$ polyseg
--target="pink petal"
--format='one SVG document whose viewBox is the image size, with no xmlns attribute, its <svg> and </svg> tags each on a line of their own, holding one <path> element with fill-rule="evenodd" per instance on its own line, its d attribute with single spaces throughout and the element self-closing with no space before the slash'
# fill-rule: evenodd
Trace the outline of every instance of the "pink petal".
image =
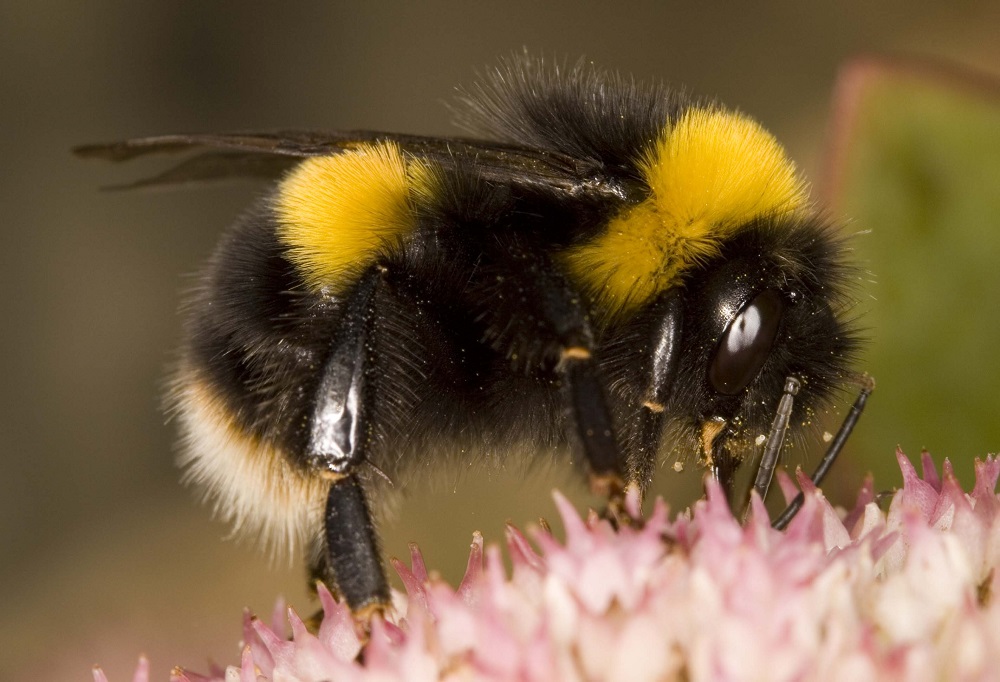
<svg viewBox="0 0 1000 682">
<path fill-rule="evenodd" d="M 321 602 L 324 615 L 317 635 L 320 641 L 342 661 L 352 661 L 361 650 L 361 642 L 358 637 L 352 614 L 346 604 L 337 602 L 326 586 L 321 583 L 316 588 Z"/>
<path fill-rule="evenodd" d="M 566 532 L 566 547 L 581 546 L 589 546 L 591 534 L 587 525 L 583 522 L 573 506 L 560 492 L 554 491 L 553 497 Z"/>
<path fill-rule="evenodd" d="M 294 655 L 294 644 L 278 636 L 266 625 L 258 619 L 254 618 L 251 622 L 251 626 L 256 637 L 257 645 L 252 642 L 248 642 L 248 647 L 252 653 L 252 658 L 262 670 L 270 670 L 287 665 L 289 661 Z"/>
<path fill-rule="evenodd" d="M 408 567 L 396 558 L 391 558 L 390 563 L 399 576 L 407 593 L 407 597 L 410 603 L 420 603 L 425 609 L 427 608 L 426 593 L 424 589 L 424 580 L 420 580 Z"/>
<path fill-rule="evenodd" d="M 243 616 L 243 642 L 250 647 L 254 654 L 256 659 L 261 666 L 269 670 L 274 668 L 274 660 L 272 655 L 268 648 L 262 639 L 256 628 L 257 620 L 248 609 L 244 609 Z"/>
<path fill-rule="evenodd" d="M 537 571 L 543 570 L 543 561 L 540 555 L 536 552 L 527 539 L 516 527 L 509 523 L 505 524 L 505 536 L 509 554 L 515 571 L 521 566 L 525 566 Z"/>
<path fill-rule="evenodd" d="M 800 491 L 789 474 L 782 468 L 777 468 L 775 473 L 779 487 L 782 492 L 786 505 L 791 503 Z"/>
<path fill-rule="evenodd" d="M 428 574 L 422 554 L 418 546 L 414 543 L 410 543 L 409 547 L 411 558 L 411 565 L 410 570 L 420 583 L 425 583 L 428 579 Z"/>
<path fill-rule="evenodd" d="M 992 521 L 1000 512 L 1000 500 L 995 493 L 997 482 L 1000 475 L 1000 459 L 994 456 L 988 456 L 984 462 L 977 458 L 975 462 L 976 481 L 971 495 L 975 503 L 976 513 L 986 522 Z"/>
<path fill-rule="evenodd" d="M 276 601 L 272 611 L 270 625 L 271 629 L 279 636 L 283 638 L 287 638 L 288 634 L 286 630 L 286 619 L 288 608 L 284 598 L 280 596 Z"/>
<path fill-rule="evenodd" d="M 921 462 L 922 476 L 923 480 L 932 486 L 935 490 L 940 491 L 941 487 L 941 481 L 938 475 L 933 459 L 928 451 L 925 449 L 921 451 Z"/>
<path fill-rule="evenodd" d="M 848 513 L 843 522 L 846 529 L 851 533 L 851 537 L 856 539 L 860 536 L 861 528 L 858 527 L 859 523 L 865 519 L 866 510 L 869 504 L 873 502 L 875 498 L 874 489 L 874 480 L 872 474 L 868 473 L 863 481 L 862 486 L 856 498 L 855 504 L 852 510 Z"/>
<path fill-rule="evenodd" d="M 473 605 L 476 599 L 476 588 L 482 576 L 484 564 L 483 557 L 483 537 L 479 531 L 474 531 L 473 536 L 473 541 L 470 547 L 470 551 L 465 574 L 457 590 L 458 595 L 469 605 Z"/>
<path fill-rule="evenodd" d="M 240 682 L 257 682 L 257 676 L 254 664 L 253 655 L 250 646 L 245 646 L 243 650 L 241 658 L 240 677 Z"/>
<path fill-rule="evenodd" d="M 919 509 L 925 518 L 930 518 L 939 496 L 937 487 L 917 476 L 916 471 L 901 449 L 897 448 L 896 457 L 903 475 L 903 489 L 901 494 L 897 494 L 893 499 L 893 506 L 900 505 L 906 505 L 913 506 Z"/>
</svg>

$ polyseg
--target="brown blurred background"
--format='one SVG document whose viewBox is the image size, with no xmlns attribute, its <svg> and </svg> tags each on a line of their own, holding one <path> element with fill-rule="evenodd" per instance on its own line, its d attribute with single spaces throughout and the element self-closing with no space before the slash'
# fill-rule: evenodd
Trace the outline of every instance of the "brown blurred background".
<svg viewBox="0 0 1000 682">
<path fill-rule="evenodd" d="M 272 568 L 250 548 L 221 540 L 228 532 L 178 484 L 172 460 L 173 431 L 159 409 L 162 381 L 178 335 L 178 297 L 226 224 L 261 188 L 250 184 L 183 191 L 100 193 L 98 186 L 133 179 L 162 167 L 147 161 L 118 168 L 74 160 L 67 151 L 79 143 L 158 133 L 288 127 L 331 129 L 369 128 L 429 134 L 452 133 L 443 100 L 498 57 L 526 47 L 536 53 L 588 59 L 644 79 L 662 79 L 716 97 L 763 120 L 813 178 L 821 166 L 829 98 L 838 63 L 861 52 L 908 52 L 941 57 L 1000 73 L 1000 5 L 995 0 L 804 3 L 655 2 L 361 3 L 132 2 L 123 0 L 25 2 L 0 0 L 0 173 L 3 381 L 0 426 L 4 447 L 0 488 L 0 679 L 86 680 L 92 663 L 100 662 L 113 680 L 128 680 L 138 653 L 150 654 L 158 681 L 176 664 L 204 670 L 206 657 L 235 662 L 241 607 L 267 613 L 279 593 L 307 612 L 300 564 Z M 547 492 L 554 480 L 574 489 L 576 479 L 558 473 L 549 479 L 534 475 L 498 515 L 484 512 L 493 485 L 474 487 L 456 474 L 401 508 L 401 525 L 389 534 L 389 552 L 403 554 L 407 539 L 419 539 L 448 576 L 459 574 L 469 533 L 479 526 L 495 541 L 505 514 L 520 524 L 552 509 Z M 460 498 L 465 493 L 447 531 L 440 532 L 443 499 Z M 871 448 L 889 458 L 893 442 Z"/>
</svg>

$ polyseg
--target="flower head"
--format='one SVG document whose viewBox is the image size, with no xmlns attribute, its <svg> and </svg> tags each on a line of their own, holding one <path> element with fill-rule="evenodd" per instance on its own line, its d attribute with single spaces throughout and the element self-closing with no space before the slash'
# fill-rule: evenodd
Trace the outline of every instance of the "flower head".
<svg viewBox="0 0 1000 682">
<path fill-rule="evenodd" d="M 853 510 L 837 512 L 803 474 L 797 478 L 806 501 L 785 532 L 772 529 L 761 501 L 755 498 L 745 526 L 733 517 L 719 488 L 710 482 L 706 499 L 672 521 L 662 500 L 642 526 L 617 529 L 593 515 L 584 519 L 557 493 L 555 502 L 566 529 L 565 542 L 537 527 L 525 534 L 509 525 L 505 543 L 514 569 L 506 573 L 498 546 L 484 548 L 481 536 L 475 535 L 465 577 L 456 589 L 428 575 L 420 550 L 411 546 L 410 565 L 393 561 L 405 588 L 391 619 L 373 621 L 370 640 L 362 647 L 348 609 L 319 586 L 324 618 L 317 634 L 311 633 L 291 608 L 287 611 L 290 639 L 278 617 L 272 626 L 245 616 L 241 664 L 203 676 L 175 669 L 171 682 L 216 682 L 352 680 L 621 680 L 982 679 L 998 675 L 994 653 L 1000 649 L 1000 571 L 1000 500 L 995 492 L 1000 459 L 977 461 L 973 491 L 963 492 L 947 460 L 940 476 L 925 452 L 922 477 L 899 452 L 904 481 L 885 513 L 877 506 L 871 480 L 866 480 Z M 142 661 L 134 682 L 148 682 L 148 665 Z M 798 492 L 787 476 L 781 483 L 787 497 Z M 95 682 L 107 682 L 97 669 Z"/>
</svg>

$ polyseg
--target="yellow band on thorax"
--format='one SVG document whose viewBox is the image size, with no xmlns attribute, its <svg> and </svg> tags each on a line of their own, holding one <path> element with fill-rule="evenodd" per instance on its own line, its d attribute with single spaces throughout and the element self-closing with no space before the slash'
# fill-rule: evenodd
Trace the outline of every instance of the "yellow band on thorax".
<svg viewBox="0 0 1000 682">
<path fill-rule="evenodd" d="M 737 113 L 713 109 L 690 109 L 668 127 L 639 164 L 651 196 L 613 218 L 602 233 L 587 243 L 567 249 L 562 260 L 573 278 L 595 299 L 601 312 L 610 317 L 633 311 L 680 283 L 686 271 L 717 253 L 721 243 L 739 227 L 760 216 L 778 218 L 803 210 L 808 203 L 806 186 L 799 180 L 794 166 L 773 136 L 751 119 Z"/>
</svg>

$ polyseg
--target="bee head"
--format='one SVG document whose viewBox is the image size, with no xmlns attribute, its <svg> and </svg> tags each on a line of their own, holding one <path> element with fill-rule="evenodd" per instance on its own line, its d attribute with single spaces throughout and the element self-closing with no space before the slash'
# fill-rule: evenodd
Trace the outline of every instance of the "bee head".
<svg viewBox="0 0 1000 682">
<path fill-rule="evenodd" d="M 676 372 L 668 392 L 663 390 L 667 415 L 678 415 L 704 452 L 707 425 L 713 442 L 722 439 L 735 456 L 741 457 L 767 434 L 787 377 L 795 377 L 802 385 L 792 415 L 792 426 L 804 426 L 844 382 L 859 343 L 856 331 L 845 317 L 853 301 L 850 292 L 851 270 L 843 264 L 844 243 L 833 235 L 832 229 L 817 219 L 762 217 L 742 226 L 720 245 L 718 255 L 690 272 L 683 286 L 683 323 Z"/>
</svg>

